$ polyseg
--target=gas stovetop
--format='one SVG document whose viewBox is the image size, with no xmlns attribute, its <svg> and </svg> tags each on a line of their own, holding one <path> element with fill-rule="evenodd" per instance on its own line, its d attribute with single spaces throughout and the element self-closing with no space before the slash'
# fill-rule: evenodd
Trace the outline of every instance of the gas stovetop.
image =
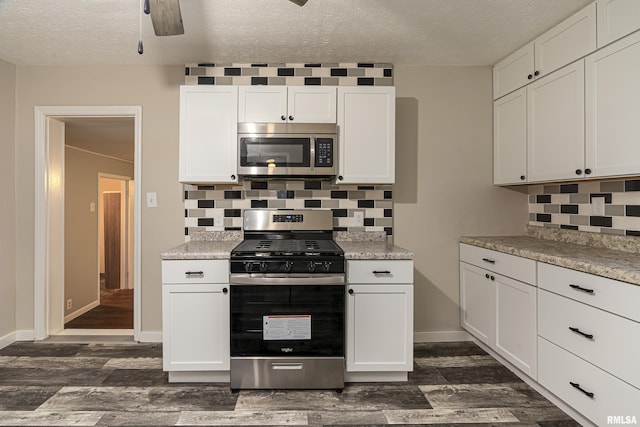
<svg viewBox="0 0 640 427">
<path fill-rule="evenodd" d="M 333 219 L 331 210 L 247 210 L 244 212 L 245 238 L 231 253 L 231 273 L 297 273 L 301 274 L 344 273 L 345 269 L 344 252 L 332 239 Z"/>
<path fill-rule="evenodd" d="M 247 256 L 252 255 L 263 257 L 294 256 L 341 255 L 342 251 L 336 243 L 332 240 L 298 239 L 257 239 L 253 240 L 244 240 L 231 252 L 236 255 L 243 255 Z"/>
</svg>

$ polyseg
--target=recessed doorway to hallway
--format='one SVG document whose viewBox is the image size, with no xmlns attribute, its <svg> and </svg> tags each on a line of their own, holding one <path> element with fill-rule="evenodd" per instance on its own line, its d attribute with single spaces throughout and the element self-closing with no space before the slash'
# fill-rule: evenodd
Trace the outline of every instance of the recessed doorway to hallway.
<svg viewBox="0 0 640 427">
<path fill-rule="evenodd" d="M 65 150 L 64 185 L 65 189 L 64 312 L 64 334 L 85 332 L 89 330 L 110 330 L 123 329 L 131 332 L 134 327 L 133 252 L 134 220 L 133 215 L 134 186 L 133 139 L 133 118 L 74 118 L 65 120 Z"/>
</svg>

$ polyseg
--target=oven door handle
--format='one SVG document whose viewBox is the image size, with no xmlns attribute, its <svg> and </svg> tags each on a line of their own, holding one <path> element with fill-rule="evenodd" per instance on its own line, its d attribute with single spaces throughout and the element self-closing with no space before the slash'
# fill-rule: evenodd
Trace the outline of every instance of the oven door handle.
<svg viewBox="0 0 640 427">
<path fill-rule="evenodd" d="M 341 274 L 319 274 L 311 276 L 297 277 L 289 275 L 265 274 L 230 274 L 230 284 L 233 285 L 343 285 L 346 283 L 345 276 Z"/>
</svg>

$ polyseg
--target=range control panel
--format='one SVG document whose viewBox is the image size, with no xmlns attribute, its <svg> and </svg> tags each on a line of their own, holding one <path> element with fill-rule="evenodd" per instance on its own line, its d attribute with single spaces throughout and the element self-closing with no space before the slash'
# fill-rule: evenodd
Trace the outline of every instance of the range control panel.
<svg viewBox="0 0 640 427">
<path fill-rule="evenodd" d="M 275 223 L 300 223 L 304 222 L 304 216 L 301 214 L 277 214 L 273 215 L 272 220 Z"/>
</svg>

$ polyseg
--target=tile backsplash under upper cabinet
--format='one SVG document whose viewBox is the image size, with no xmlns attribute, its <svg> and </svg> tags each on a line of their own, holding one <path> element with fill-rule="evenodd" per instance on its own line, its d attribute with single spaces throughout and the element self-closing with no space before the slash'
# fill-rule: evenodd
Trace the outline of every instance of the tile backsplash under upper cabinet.
<svg viewBox="0 0 640 427">
<path fill-rule="evenodd" d="M 529 186 L 529 224 L 534 225 L 618 235 L 640 236 L 640 179 L 629 179 L 627 180 L 595 181 L 585 181 L 577 183 L 543 185 Z M 593 208 L 593 197 L 604 197 L 604 215 L 596 215 Z"/>
<path fill-rule="evenodd" d="M 392 235 L 393 220 L 392 185 L 337 185 L 330 181 L 272 180 L 264 181 L 248 180 L 238 185 L 184 185 L 185 221 L 185 239 L 189 241 L 189 234 L 194 231 L 207 231 L 240 230 L 242 226 L 242 210 L 252 208 L 319 209 L 331 209 L 333 213 L 335 231 L 385 231 L 388 236 Z M 356 226 L 353 213 L 360 211 L 364 214 L 364 226 Z M 223 216 L 223 224 L 213 224 L 216 216 Z"/>
<path fill-rule="evenodd" d="M 257 181 L 247 181 L 236 185 L 184 185 L 185 225 L 185 240 L 189 240 L 189 234 L 194 231 L 240 230 L 242 226 L 242 211 L 249 208 L 332 209 L 334 218 L 334 231 L 385 231 L 389 237 L 393 235 L 393 206 L 391 185 L 338 185 L 330 181 L 277 180 Z M 200 63 L 185 65 L 185 85 L 282 85 L 294 86 L 311 85 L 334 86 L 393 86 L 393 65 L 384 63 L 329 63 L 319 64 L 291 63 L 281 64 L 249 63 L 223 64 Z M 364 226 L 356 226 L 354 218 L 354 212 L 364 212 Z M 223 217 L 223 224 L 214 224 L 214 217 Z"/>
</svg>

